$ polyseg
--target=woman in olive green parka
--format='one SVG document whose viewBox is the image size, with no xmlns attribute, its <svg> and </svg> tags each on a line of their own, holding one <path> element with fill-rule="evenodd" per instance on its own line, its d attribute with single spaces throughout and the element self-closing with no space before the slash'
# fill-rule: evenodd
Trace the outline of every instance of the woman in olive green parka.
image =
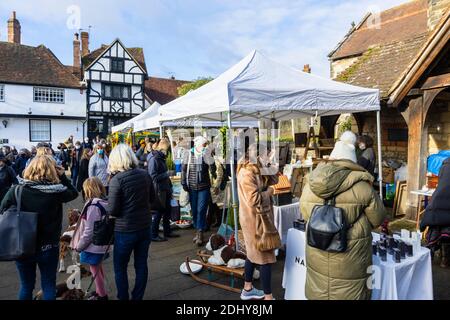
<svg viewBox="0 0 450 320">
<path fill-rule="evenodd" d="M 306 250 L 307 275 L 306 284 L 306 297 L 311 300 L 366 300 L 371 298 L 371 292 L 367 284 L 370 275 L 367 269 L 372 263 L 372 230 L 382 223 L 386 215 L 384 205 L 372 186 L 373 180 L 372 175 L 355 163 L 356 158 L 351 138 L 350 141 L 338 141 L 331 157 L 332 161 L 320 164 L 309 176 L 300 200 L 300 206 L 302 215 L 305 220 L 309 220 L 314 206 L 324 204 L 324 199 L 335 197 L 336 206 L 343 209 L 347 222 L 354 225 L 348 232 L 348 250 L 343 253 L 331 253 L 314 248 L 307 245 Z"/>
</svg>

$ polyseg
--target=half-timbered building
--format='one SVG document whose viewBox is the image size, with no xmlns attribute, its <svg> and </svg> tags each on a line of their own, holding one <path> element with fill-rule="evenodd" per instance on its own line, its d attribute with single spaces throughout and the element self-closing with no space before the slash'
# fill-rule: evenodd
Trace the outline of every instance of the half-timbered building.
<svg viewBox="0 0 450 320">
<path fill-rule="evenodd" d="M 109 46 L 104 46 L 91 52 L 86 48 L 88 39 L 87 33 L 81 33 L 82 48 L 81 66 L 87 88 L 86 96 L 88 136 L 92 138 L 97 135 L 106 136 L 110 131 L 112 127 L 133 117 L 141 113 L 146 108 L 145 87 L 145 81 L 148 77 L 142 48 L 126 48 L 119 39 L 114 40 Z"/>
</svg>

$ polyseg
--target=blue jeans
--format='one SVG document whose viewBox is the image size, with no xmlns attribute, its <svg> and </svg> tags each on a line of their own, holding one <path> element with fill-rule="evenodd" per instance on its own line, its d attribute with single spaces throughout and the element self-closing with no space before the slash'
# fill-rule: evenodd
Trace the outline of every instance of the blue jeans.
<svg viewBox="0 0 450 320">
<path fill-rule="evenodd" d="M 79 169 L 78 167 L 74 167 L 72 168 L 71 169 L 71 175 L 72 185 L 76 187 L 77 183 L 77 181 Z"/>
<path fill-rule="evenodd" d="M 198 191 L 194 190 L 189 190 L 189 198 L 191 206 L 192 213 L 193 219 L 193 227 L 200 231 L 205 231 L 207 226 L 206 225 L 206 218 L 210 197 L 210 192 L 209 188 L 207 189 Z"/>
<path fill-rule="evenodd" d="M 36 266 L 38 266 L 41 274 L 41 285 L 43 293 L 43 300 L 56 300 L 56 278 L 59 254 L 59 247 L 54 247 L 45 251 L 38 251 L 34 257 L 24 259 L 16 261 L 16 266 L 18 270 L 20 278 L 20 284 L 19 300 L 33 300 L 33 291 L 35 287 L 36 275 Z"/>
<path fill-rule="evenodd" d="M 119 300 L 129 300 L 129 287 L 128 282 L 127 267 L 132 253 L 134 253 L 135 281 L 135 285 L 133 290 L 131 300 L 142 300 L 144 295 L 148 279 L 148 267 L 147 263 L 149 247 L 151 242 L 151 231 L 150 227 L 134 232 L 115 232 L 114 247 L 114 255 L 113 259 L 114 265 L 115 279 L 117 290 L 117 296 Z"/>
</svg>

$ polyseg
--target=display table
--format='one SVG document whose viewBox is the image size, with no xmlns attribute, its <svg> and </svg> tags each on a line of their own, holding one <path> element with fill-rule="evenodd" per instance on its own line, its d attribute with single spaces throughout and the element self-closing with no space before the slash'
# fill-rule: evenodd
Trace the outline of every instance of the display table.
<svg viewBox="0 0 450 320">
<path fill-rule="evenodd" d="M 287 239 L 288 230 L 293 227 L 294 221 L 301 218 L 299 203 L 298 201 L 291 204 L 283 206 L 273 206 L 274 212 L 274 222 L 275 226 L 279 232 L 282 243 L 285 246 Z"/>
<path fill-rule="evenodd" d="M 389 254 L 387 262 L 381 262 L 378 256 L 373 256 L 373 264 L 380 269 L 374 269 L 373 276 L 375 280 L 374 288 L 379 284 L 379 289 L 375 288 L 372 291 L 372 300 L 433 300 L 433 289 L 430 251 L 426 248 L 422 247 L 420 252 L 416 256 L 407 258 L 398 263 L 393 262 Z M 305 233 L 292 228 L 288 232 L 286 247 L 287 248 L 283 279 L 283 287 L 286 289 L 285 294 L 285 300 L 305 300 L 306 264 L 305 252 L 306 244 Z M 381 277 L 378 282 L 376 276 L 377 272 Z M 374 234 L 375 241 L 378 235 Z"/>
<path fill-rule="evenodd" d="M 392 260 L 392 256 L 388 254 L 388 258 L 386 262 L 381 261 L 379 256 L 373 256 L 373 264 L 379 267 L 381 276 L 380 289 L 373 288 L 372 293 L 372 300 L 433 300 L 433 293 L 432 270 L 431 257 L 430 250 L 422 246 L 420 251 L 417 255 L 403 259 L 400 263 L 396 263 Z M 374 241 L 379 240 L 379 234 L 373 234 Z"/>
<path fill-rule="evenodd" d="M 417 190 L 411 191 L 411 194 L 413 194 L 418 196 L 418 204 L 416 216 L 416 228 L 419 229 L 420 219 L 420 218 L 423 214 L 428 204 L 429 200 L 432 196 L 435 191 L 435 189 L 430 189 L 426 190 Z M 421 197 L 423 197 L 424 201 L 424 210 L 421 211 Z"/>
</svg>

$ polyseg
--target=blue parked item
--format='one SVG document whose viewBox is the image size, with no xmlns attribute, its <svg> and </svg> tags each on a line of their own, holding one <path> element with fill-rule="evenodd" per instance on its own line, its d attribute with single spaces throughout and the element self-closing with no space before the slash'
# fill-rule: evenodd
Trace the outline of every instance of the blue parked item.
<svg viewBox="0 0 450 320">
<path fill-rule="evenodd" d="M 229 201 L 228 200 L 228 192 L 226 191 L 225 193 L 223 211 L 222 218 L 222 222 L 217 233 L 222 236 L 228 241 L 233 233 L 234 235 L 234 230 L 228 223 L 228 219 L 229 211 L 233 209 L 232 208 Z"/>
<path fill-rule="evenodd" d="M 439 172 L 442 165 L 444 161 L 448 158 L 450 158 L 450 150 L 443 150 L 436 154 L 432 155 L 428 157 L 427 166 L 427 171 L 435 175 L 439 175 Z"/>
</svg>

